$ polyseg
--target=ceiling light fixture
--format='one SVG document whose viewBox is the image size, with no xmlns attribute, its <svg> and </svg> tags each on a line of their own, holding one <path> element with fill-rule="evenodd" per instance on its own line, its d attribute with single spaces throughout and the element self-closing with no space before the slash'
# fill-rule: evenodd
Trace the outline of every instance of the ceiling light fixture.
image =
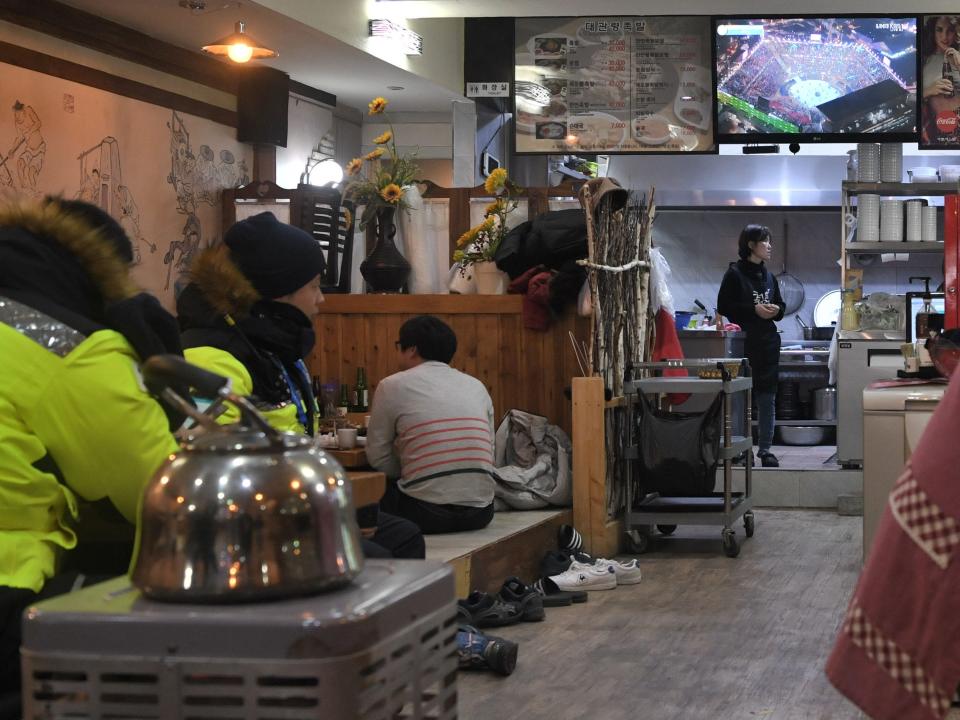
<svg viewBox="0 0 960 720">
<path fill-rule="evenodd" d="M 218 56 L 225 56 L 237 63 L 245 63 L 252 59 L 278 58 L 279 53 L 264 46 L 245 32 L 245 25 L 242 21 L 238 21 L 235 26 L 235 32 L 220 39 L 208 45 L 203 46 L 202 50 L 207 53 Z"/>
</svg>

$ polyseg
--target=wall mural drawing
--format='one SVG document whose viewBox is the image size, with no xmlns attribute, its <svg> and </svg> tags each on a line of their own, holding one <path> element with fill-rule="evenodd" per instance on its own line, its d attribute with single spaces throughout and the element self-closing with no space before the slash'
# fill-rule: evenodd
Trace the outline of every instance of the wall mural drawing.
<svg viewBox="0 0 960 720">
<path fill-rule="evenodd" d="M 120 223 L 133 243 L 135 281 L 173 310 L 176 292 L 183 286 L 190 261 L 197 251 L 221 240 L 220 190 L 248 183 L 253 149 L 235 140 L 235 129 L 209 120 L 0 62 L 0 195 L 37 200 L 48 194 L 80 199 L 100 206 Z"/>
</svg>

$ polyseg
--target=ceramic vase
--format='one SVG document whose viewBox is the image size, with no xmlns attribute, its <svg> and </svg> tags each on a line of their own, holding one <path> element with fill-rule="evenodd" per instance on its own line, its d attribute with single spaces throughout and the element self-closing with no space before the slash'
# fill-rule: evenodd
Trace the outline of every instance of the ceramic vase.
<svg viewBox="0 0 960 720">
<path fill-rule="evenodd" d="M 477 292 L 480 294 L 505 294 L 507 289 L 509 278 L 507 274 L 499 270 L 495 262 L 491 261 L 487 261 L 474 264 L 473 271 L 476 282 Z"/>
<path fill-rule="evenodd" d="M 411 271 L 411 265 L 399 251 L 394 242 L 397 227 L 394 223 L 396 208 L 381 208 L 376 214 L 376 242 L 373 249 L 360 265 L 360 271 L 367 284 L 371 293 L 400 293 Z"/>
</svg>

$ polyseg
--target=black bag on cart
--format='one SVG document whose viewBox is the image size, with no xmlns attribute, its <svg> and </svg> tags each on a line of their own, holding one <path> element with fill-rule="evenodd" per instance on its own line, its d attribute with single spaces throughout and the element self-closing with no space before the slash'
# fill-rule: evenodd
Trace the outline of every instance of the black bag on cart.
<svg viewBox="0 0 960 720">
<path fill-rule="evenodd" d="M 714 490 L 720 451 L 722 398 L 718 395 L 708 409 L 702 412 L 670 412 L 655 408 L 643 393 L 638 395 L 636 423 L 638 482 L 641 491 L 638 495 L 638 499 L 649 493 L 658 493 L 663 497 L 692 497 L 709 496 Z"/>
</svg>

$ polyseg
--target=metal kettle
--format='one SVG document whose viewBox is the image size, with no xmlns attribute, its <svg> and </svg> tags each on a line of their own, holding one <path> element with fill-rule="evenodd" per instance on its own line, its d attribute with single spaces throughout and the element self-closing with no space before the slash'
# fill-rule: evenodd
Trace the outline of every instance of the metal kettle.
<svg viewBox="0 0 960 720">
<path fill-rule="evenodd" d="M 184 440 L 181 451 L 171 455 L 146 486 L 142 499 L 131 579 L 147 598 L 175 602 L 246 602 L 309 594 L 345 585 L 362 570 L 363 557 L 349 478 L 336 460 L 319 449 L 309 437 L 275 431 L 245 398 L 233 394 L 226 379 L 192 366 L 176 356 L 157 356 L 143 365 L 144 382 L 151 391 L 191 416 L 202 426 Z M 171 389 L 179 385 L 193 387 L 201 396 L 216 397 L 215 406 L 227 401 L 241 409 L 241 422 L 233 426 L 218 426 L 207 413 L 199 413 Z"/>
</svg>

